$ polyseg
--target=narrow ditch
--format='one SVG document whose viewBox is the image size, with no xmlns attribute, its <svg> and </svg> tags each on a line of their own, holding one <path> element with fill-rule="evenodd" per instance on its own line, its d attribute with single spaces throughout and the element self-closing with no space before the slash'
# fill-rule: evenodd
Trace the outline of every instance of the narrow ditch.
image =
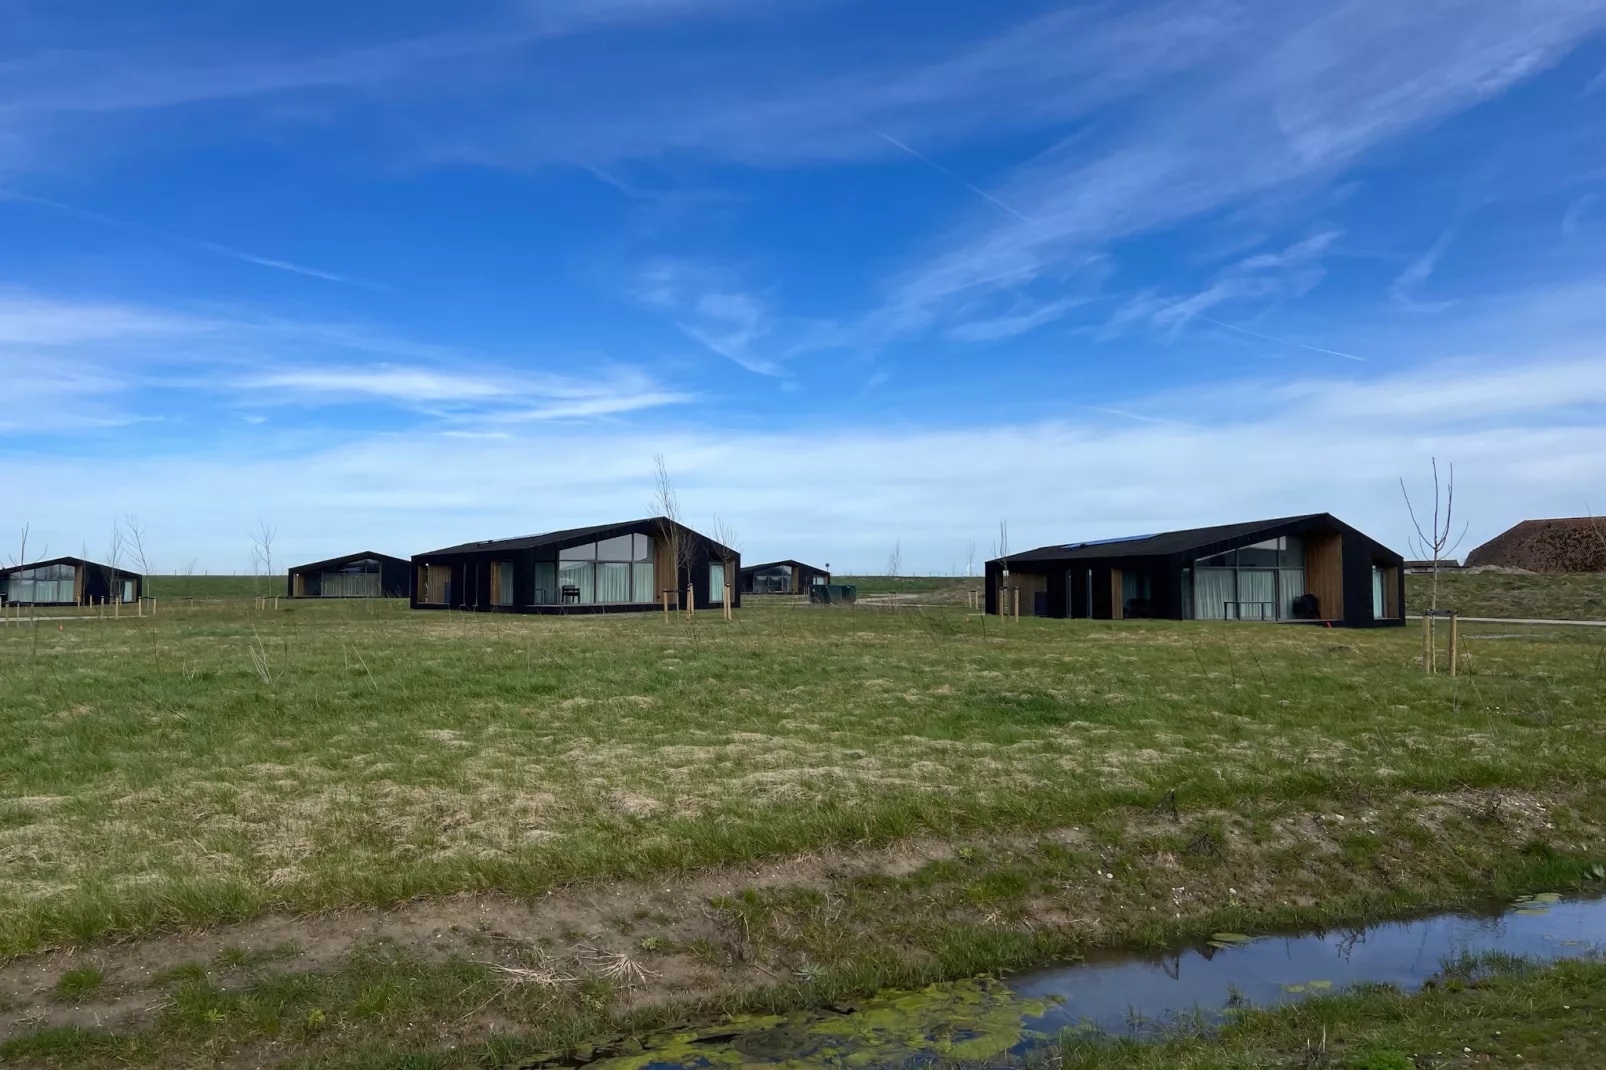
<svg viewBox="0 0 1606 1070">
<path fill-rule="evenodd" d="M 660 1036 L 521 1063 L 523 1070 L 568 1064 L 595 1070 L 668 1070 L 727 1065 L 888 1065 L 1020 1062 L 1067 1031 L 1156 1040 L 1180 1026 L 1214 1025 L 1226 1021 L 1236 1007 L 1272 1007 L 1337 992 L 1358 984 L 1388 984 L 1413 992 L 1460 958 L 1498 953 L 1543 962 L 1587 956 L 1606 946 L 1606 898 L 1566 899 L 1547 893 L 1477 912 L 1445 913 L 1351 929 L 1255 936 L 1220 932 L 1210 941 L 1157 954 L 1101 954 L 1079 962 L 1025 972 L 1003 979 L 978 978 L 910 992 L 887 992 L 870 999 L 808 1013 L 746 1018 L 702 1031 Z"/>
</svg>

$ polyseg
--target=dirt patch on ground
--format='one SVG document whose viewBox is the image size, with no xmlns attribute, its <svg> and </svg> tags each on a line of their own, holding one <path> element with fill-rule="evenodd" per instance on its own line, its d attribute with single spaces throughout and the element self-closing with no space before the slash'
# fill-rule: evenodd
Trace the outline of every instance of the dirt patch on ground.
<svg viewBox="0 0 1606 1070">
<path fill-rule="evenodd" d="M 829 852 L 781 860 L 766 866 L 712 870 L 648 882 L 584 886 L 559 890 L 535 901 L 520 901 L 492 894 L 410 902 L 388 911 L 360 909 L 305 916 L 271 914 L 243 923 L 22 957 L 0 966 L 0 1037 L 48 1026 L 69 1025 L 115 1029 L 135 1028 L 167 999 L 159 985 L 182 971 L 240 959 L 268 961 L 275 970 L 316 972 L 334 968 L 360 947 L 389 942 L 429 962 L 457 958 L 508 965 L 535 956 L 578 969 L 623 955 L 644 962 L 645 982 L 632 996 L 638 1002 L 701 995 L 716 988 L 770 981 L 774 975 L 717 949 L 729 942 L 728 922 L 710 910 L 709 901 L 744 890 L 794 886 L 817 887 L 864 873 L 900 877 L 952 852 L 950 845 L 921 840 L 874 852 Z M 92 996 L 69 1000 L 56 993 L 64 973 L 88 966 L 103 975 Z"/>
<path fill-rule="evenodd" d="M 411 902 L 388 911 L 354 910 L 307 916 L 268 915 L 248 922 L 22 957 L 0 966 L 0 1037 L 60 1025 L 136 1030 L 168 1001 L 173 977 L 203 972 L 221 986 L 248 983 L 247 973 L 229 974 L 228 965 L 253 962 L 253 974 L 327 971 L 379 941 L 424 961 L 463 960 L 570 981 L 600 972 L 625 977 L 631 1004 L 701 999 L 803 975 L 833 943 L 848 957 L 888 950 L 904 956 L 926 954 L 903 930 L 911 912 L 938 914 L 955 923 L 1069 931 L 1089 947 L 1131 932 L 1144 921 L 1200 917 L 1229 906 L 1252 910 L 1313 904 L 1354 892 L 1410 887 L 1471 839 L 1468 829 L 1510 849 L 1541 840 L 1558 850 L 1601 851 L 1606 829 L 1579 814 L 1578 799 L 1512 792 L 1470 791 L 1443 795 L 1410 795 L 1323 812 L 1297 811 L 1259 817 L 1240 812 L 1125 812 L 1096 828 L 1070 828 L 962 843 L 915 841 L 880 850 L 822 852 L 755 867 L 712 870 L 642 882 L 570 887 L 529 902 L 488 894 Z M 1042 853 L 1046 844 L 1062 850 L 1052 881 L 1018 900 L 968 903 L 959 890 L 943 906 L 941 880 L 958 886 Z M 63 994 L 63 975 L 86 967 L 100 972 L 92 991 Z M 893 882 L 867 893 L 864 878 L 914 877 L 936 881 L 921 895 Z M 944 877 L 929 866 L 971 867 L 960 877 Z M 770 906 L 744 914 L 730 898 Z M 858 905 L 844 913 L 841 904 L 852 894 Z"/>
</svg>

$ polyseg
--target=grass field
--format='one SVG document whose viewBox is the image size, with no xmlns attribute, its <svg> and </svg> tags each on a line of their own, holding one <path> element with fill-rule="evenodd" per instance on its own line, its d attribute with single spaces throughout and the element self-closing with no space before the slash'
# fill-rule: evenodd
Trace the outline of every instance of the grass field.
<svg viewBox="0 0 1606 1070">
<path fill-rule="evenodd" d="M 1467 573 L 1458 572 L 1439 575 L 1439 608 L 1455 610 L 1464 616 L 1529 619 L 1606 620 L 1606 573 L 1558 574 L 1517 574 L 1493 572 Z M 1410 574 L 1407 578 L 1407 608 L 1413 613 L 1429 607 L 1432 575 Z"/>
<path fill-rule="evenodd" d="M 264 594 L 283 594 L 287 586 L 283 575 L 271 576 L 249 575 L 204 575 L 198 576 L 152 575 L 147 577 L 144 592 L 147 596 L 162 599 L 209 599 L 253 597 Z"/>
<path fill-rule="evenodd" d="M 1091 940 L 1152 940 L 1201 926 L 1359 916 L 1578 879 L 1603 854 L 1606 684 L 1599 636 L 1551 630 L 1518 640 L 1469 640 L 1463 676 L 1423 676 L 1416 633 L 1193 623 L 987 620 L 959 609 L 751 607 L 733 621 L 636 616 L 547 618 L 412 612 L 398 602 L 291 603 L 263 612 L 238 599 L 121 620 L 0 629 L 0 956 L 88 943 L 116 976 L 119 954 L 98 941 L 261 917 L 497 891 L 525 903 L 572 885 L 637 889 L 604 915 L 581 889 L 566 913 L 517 915 L 555 949 L 611 942 L 616 955 L 650 939 L 667 998 L 754 1000 L 732 994 L 820 964 L 808 987 L 762 998 L 785 1001 L 973 972 L 1069 952 Z M 389 933 L 408 980 L 394 1016 L 360 1014 L 375 952 L 352 938 L 318 962 L 309 1004 L 276 1004 L 345 1021 L 339 1036 L 301 1037 L 310 1046 L 429 1045 L 398 1022 L 419 1022 L 466 965 L 410 959 L 447 929 L 439 920 Z M 499 1020 L 549 1043 L 617 1026 L 615 997 L 586 990 L 580 950 L 561 1001 L 497 982 L 501 951 L 458 942 Z M 158 1064 L 216 1040 L 249 1050 L 282 1043 L 266 1024 L 253 1033 L 235 992 L 226 1026 L 158 1031 L 146 1050 Z M 629 898 L 691 880 L 670 906 Z M 749 890 L 750 864 L 782 867 Z"/>
</svg>

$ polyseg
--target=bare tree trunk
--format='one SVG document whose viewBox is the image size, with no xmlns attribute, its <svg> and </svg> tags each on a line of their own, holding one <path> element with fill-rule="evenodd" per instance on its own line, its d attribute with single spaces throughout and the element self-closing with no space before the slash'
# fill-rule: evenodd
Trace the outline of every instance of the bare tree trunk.
<svg viewBox="0 0 1606 1070">
<path fill-rule="evenodd" d="M 1430 605 L 1425 622 L 1426 648 L 1424 652 L 1424 671 L 1433 672 L 1432 661 L 1434 622 L 1438 609 L 1440 562 L 1448 554 L 1453 554 L 1464 537 L 1469 525 L 1464 524 L 1459 534 L 1454 531 L 1454 465 L 1449 465 L 1447 481 L 1442 487 L 1435 457 L 1431 461 L 1433 492 L 1432 513 L 1424 514 L 1430 521 L 1426 529 L 1417 514 L 1402 476 L 1400 486 L 1415 533 L 1413 545 L 1416 551 L 1431 560 Z"/>
</svg>

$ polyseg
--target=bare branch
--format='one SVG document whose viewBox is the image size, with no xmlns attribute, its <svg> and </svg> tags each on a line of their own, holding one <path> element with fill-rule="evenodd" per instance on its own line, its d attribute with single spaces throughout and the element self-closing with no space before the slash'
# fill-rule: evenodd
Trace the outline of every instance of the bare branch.
<svg viewBox="0 0 1606 1070">
<path fill-rule="evenodd" d="M 1415 533 L 1414 549 L 1418 554 L 1431 560 L 1433 578 L 1431 588 L 1430 609 L 1437 610 L 1439 563 L 1458 549 L 1470 525 L 1465 522 L 1459 534 L 1455 533 L 1454 522 L 1455 488 L 1453 463 L 1448 466 L 1447 477 L 1442 484 L 1435 457 L 1430 460 L 1433 486 L 1433 504 L 1430 527 L 1424 530 L 1402 476 L 1400 486 Z"/>
<path fill-rule="evenodd" d="M 146 529 L 136 515 L 130 514 L 125 517 L 125 526 L 131 559 L 143 576 L 151 571 L 144 544 Z"/>
</svg>

